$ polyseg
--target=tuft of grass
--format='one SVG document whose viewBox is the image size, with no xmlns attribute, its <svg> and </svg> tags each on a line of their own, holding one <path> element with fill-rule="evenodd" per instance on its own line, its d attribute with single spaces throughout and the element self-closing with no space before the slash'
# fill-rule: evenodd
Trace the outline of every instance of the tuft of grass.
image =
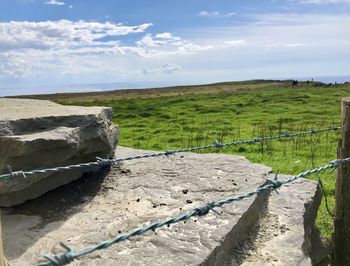
<svg viewBox="0 0 350 266">
<path fill-rule="evenodd" d="M 109 106 L 113 108 L 113 121 L 120 127 L 120 145 L 143 149 L 164 150 L 208 144 L 215 141 L 224 142 L 250 138 L 276 135 L 285 132 L 291 132 L 305 130 L 312 128 L 322 128 L 340 124 L 340 109 L 341 99 L 350 94 L 350 85 L 324 86 L 318 85 L 308 86 L 304 85 L 296 87 L 266 84 L 264 88 L 252 89 L 228 90 L 202 94 L 197 91 L 193 94 L 189 93 L 163 96 L 160 92 L 156 97 L 148 97 L 142 94 L 142 98 L 111 99 L 101 97 L 93 101 L 69 97 L 57 99 L 58 103 L 89 106 L 96 105 Z M 328 132 L 321 134 L 305 136 L 262 143 L 229 147 L 221 150 L 201 151 L 202 152 L 218 152 L 243 155 L 253 162 L 264 164 L 281 173 L 294 175 L 308 169 L 323 165 L 336 158 L 337 143 L 339 136 L 339 132 Z M 326 210 L 323 200 L 317 216 L 317 225 L 325 236 L 329 238 L 333 230 L 333 222 Z M 313 179 L 322 178 L 330 207 L 334 209 L 335 174 L 324 173 L 309 177 Z M 206 88 L 206 93 L 211 88 Z"/>
</svg>

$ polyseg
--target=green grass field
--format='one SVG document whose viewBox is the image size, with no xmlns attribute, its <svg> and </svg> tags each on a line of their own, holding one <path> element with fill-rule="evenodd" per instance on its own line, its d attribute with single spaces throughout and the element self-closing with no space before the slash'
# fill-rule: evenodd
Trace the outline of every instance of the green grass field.
<svg viewBox="0 0 350 266">
<path fill-rule="evenodd" d="M 94 99 L 81 97 L 55 99 L 59 103 L 90 106 L 95 105 L 111 106 L 114 112 L 114 122 L 120 127 L 120 145 L 143 149 L 162 150 L 210 144 L 217 140 L 221 142 L 252 138 L 258 136 L 267 136 L 315 128 L 323 128 L 335 125 L 340 125 L 340 104 L 342 98 L 350 95 L 350 85 L 317 86 L 304 84 L 300 86 L 290 86 L 286 83 L 274 84 L 266 83 L 265 88 L 246 88 L 238 90 L 219 90 L 213 94 L 218 85 L 212 85 L 212 92 L 203 94 L 197 91 L 191 95 L 188 88 L 184 94 L 180 91 L 175 95 L 163 95 L 161 91 L 154 97 L 147 98 L 144 94 L 142 98 L 133 97 L 122 99 L 115 99 L 99 97 Z M 323 165 L 336 158 L 337 143 L 339 136 L 339 131 L 305 136 L 284 140 L 276 140 L 269 142 L 231 147 L 220 150 L 202 151 L 206 152 L 218 152 L 243 155 L 253 162 L 264 164 L 271 167 L 276 171 L 287 174 L 295 174 L 314 167 Z M 316 175 L 309 177 L 313 179 L 322 178 L 329 201 L 330 207 L 334 209 L 335 174 L 327 172 L 321 175 Z M 325 209 L 324 199 L 317 217 L 317 225 L 325 236 L 330 237 L 332 232 L 332 219 Z M 229 82 L 224 85 L 230 86 Z"/>
</svg>

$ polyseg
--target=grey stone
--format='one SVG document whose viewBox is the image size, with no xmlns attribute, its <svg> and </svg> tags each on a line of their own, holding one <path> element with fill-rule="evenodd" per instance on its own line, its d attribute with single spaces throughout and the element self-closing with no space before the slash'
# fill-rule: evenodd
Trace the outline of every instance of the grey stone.
<svg viewBox="0 0 350 266">
<path fill-rule="evenodd" d="M 63 250 L 58 243 L 62 241 L 77 250 L 87 247 L 112 238 L 122 232 L 126 232 L 140 226 L 191 210 L 213 200 L 218 200 L 250 191 L 265 183 L 271 169 L 265 166 L 251 163 L 243 157 L 230 155 L 184 153 L 166 157 L 152 158 L 129 161 L 118 167 L 114 167 L 106 176 L 100 178 L 94 174 L 69 184 L 59 190 L 51 191 L 44 196 L 15 208 L 7 209 L 3 214 L 3 228 L 5 253 L 12 266 L 40 262 L 43 255 L 56 254 Z M 274 231 L 276 238 L 267 237 L 268 244 L 264 247 L 272 258 L 282 261 L 288 256 L 288 261 L 295 261 L 292 257 L 300 258 L 309 266 L 311 262 L 307 255 L 312 248 L 304 235 L 309 235 L 308 230 L 312 227 L 315 218 L 310 216 L 308 226 L 304 227 L 304 216 L 318 208 L 317 184 L 302 179 L 301 183 L 279 189 L 279 194 L 264 193 L 257 196 L 216 209 L 220 214 L 212 212 L 205 216 L 195 218 L 166 227 L 161 228 L 116 244 L 108 248 L 77 259 L 71 265 L 231 265 L 238 262 L 248 263 L 246 252 L 255 252 L 247 239 L 257 232 L 257 225 L 264 219 L 267 208 L 278 228 Z M 115 156 L 120 157 L 150 152 L 118 147 Z M 283 244 L 288 245 L 288 252 L 283 253 L 275 252 L 274 246 Z M 254 259 L 258 264 L 266 262 L 264 257 Z M 304 204 L 308 204 L 309 208 L 303 208 Z M 308 248 L 302 248 L 308 242 Z M 284 238 L 290 243 L 284 243 Z"/>
<path fill-rule="evenodd" d="M 0 174 L 8 173 L 7 165 L 10 165 L 13 171 L 39 169 L 86 162 L 95 161 L 97 156 L 105 158 L 113 156 L 118 139 L 118 132 L 112 121 L 112 109 L 104 107 L 90 107 L 64 106 L 48 101 L 17 99 L 10 99 L 0 98 Z M 43 174 L 27 177 L 20 176 L 9 179 L 7 182 L 1 181 L 0 190 L 0 206 L 12 206 L 37 197 L 50 190 L 79 178 L 87 169 L 72 170 L 57 174 Z"/>
<path fill-rule="evenodd" d="M 292 184 L 288 184 L 278 189 L 278 193 L 272 191 L 265 205 L 258 221 L 239 249 L 241 251 L 233 250 L 235 255 L 230 265 L 242 265 L 246 266 L 271 265 L 279 266 L 284 265 L 317 265 L 328 262 L 328 244 L 321 241 L 321 237 L 318 231 L 315 227 L 315 220 L 317 213 L 318 207 L 321 201 L 322 194 L 316 182 L 304 179 L 299 179 Z M 280 175 L 279 178 L 285 179 L 291 176 Z M 269 177 L 273 180 L 273 175 Z"/>
</svg>

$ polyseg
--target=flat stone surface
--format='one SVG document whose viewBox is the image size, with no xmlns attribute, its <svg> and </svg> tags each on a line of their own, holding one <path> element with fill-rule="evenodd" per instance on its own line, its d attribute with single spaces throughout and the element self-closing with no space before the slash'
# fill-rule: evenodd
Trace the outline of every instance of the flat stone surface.
<svg viewBox="0 0 350 266">
<path fill-rule="evenodd" d="M 120 167 L 114 167 L 106 176 L 102 173 L 88 176 L 50 192 L 35 200 L 16 207 L 3 210 L 3 229 L 5 254 L 12 265 L 25 265 L 42 261 L 42 256 L 63 251 L 58 243 L 62 241 L 77 250 L 112 238 L 120 233 L 190 210 L 212 200 L 218 200 L 250 191 L 264 183 L 271 170 L 265 166 L 251 163 L 243 157 L 229 155 L 184 153 L 173 156 L 127 161 Z M 280 188 L 277 194 L 273 192 L 270 197 L 267 193 L 217 209 L 221 214 L 211 212 L 203 217 L 198 217 L 150 232 L 119 243 L 76 260 L 72 265 L 236 265 L 311 265 L 311 260 L 307 255 L 312 249 L 310 237 L 320 197 L 316 184 L 306 180 L 300 180 L 295 184 Z M 150 152 L 119 147 L 116 152 L 118 158 Z"/>
<path fill-rule="evenodd" d="M 0 98 L 0 174 L 8 174 L 7 164 L 11 166 L 13 171 L 38 169 L 49 168 L 93 161 L 98 157 L 106 158 L 113 156 L 118 139 L 118 130 L 112 122 L 112 109 L 107 107 L 90 107 L 64 106 L 48 101 L 20 99 L 10 99 Z M 10 178 L 7 182 L 0 182 L 0 206 L 12 206 L 37 197 L 52 189 L 70 182 L 82 176 L 83 172 L 95 170 L 93 169 L 79 169 L 56 174 L 42 174 L 28 177 L 18 176 Z"/>
<path fill-rule="evenodd" d="M 140 226 L 147 225 L 149 221 L 155 221 L 187 211 L 209 201 L 221 199 L 250 190 L 264 183 L 271 168 L 251 163 L 243 157 L 218 154 L 201 154 L 187 153 L 173 156 L 145 159 L 125 162 L 121 169 L 115 168 L 103 179 L 99 181 L 86 179 L 84 184 L 72 183 L 55 191 L 47 193 L 44 197 L 15 208 L 3 211 L 3 218 L 5 253 L 12 265 L 23 265 L 29 262 L 35 263 L 42 260 L 42 255 L 62 251 L 58 243 L 62 241 L 77 249 L 89 246 Z M 194 265 L 205 262 L 210 263 L 222 261 L 232 254 L 225 253 L 225 248 L 232 247 L 233 238 L 236 242 L 245 235 L 257 218 L 259 207 L 264 201 L 262 197 L 252 198 L 218 209 L 220 215 L 213 212 L 204 217 L 199 217 L 148 233 L 143 236 L 135 237 L 130 241 L 125 241 L 106 249 L 77 260 L 73 265 Z M 116 152 L 117 158 L 146 152 L 142 151 L 119 147 Z M 79 185 L 84 192 L 75 190 Z M 75 194 L 79 194 L 76 198 L 72 199 Z"/>
<path fill-rule="evenodd" d="M 78 115 L 89 115 L 94 113 L 97 114 L 104 108 L 102 107 L 92 107 L 82 108 L 79 106 L 64 106 L 50 101 L 44 100 L 19 99 L 9 98 L 0 98 L 0 120 L 12 121 L 20 119 L 32 119 L 37 117 L 50 116 L 54 116 L 58 117 L 65 116 L 70 116 L 73 114 Z"/>
</svg>

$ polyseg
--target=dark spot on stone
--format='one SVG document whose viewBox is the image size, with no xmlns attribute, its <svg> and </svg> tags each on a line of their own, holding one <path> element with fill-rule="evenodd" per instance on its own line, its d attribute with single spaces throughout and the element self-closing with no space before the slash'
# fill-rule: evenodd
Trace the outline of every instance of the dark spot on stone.
<svg viewBox="0 0 350 266">
<path fill-rule="evenodd" d="M 131 172 L 131 170 L 129 169 L 121 169 L 121 171 L 120 172 L 124 174 L 130 174 Z"/>
<path fill-rule="evenodd" d="M 123 232 L 119 230 L 118 233 L 121 234 Z"/>
<path fill-rule="evenodd" d="M 157 206 L 158 205 L 153 205 L 153 208 L 156 208 Z"/>
<path fill-rule="evenodd" d="M 182 190 L 183 194 L 187 194 L 188 193 L 188 189 L 184 189 Z"/>
<path fill-rule="evenodd" d="M 138 202 L 140 202 L 140 199 L 135 200 Z"/>
<path fill-rule="evenodd" d="M 160 206 L 166 206 L 168 205 L 164 203 L 160 203 Z"/>
<path fill-rule="evenodd" d="M 190 204 L 194 202 L 193 201 L 188 199 L 187 198 L 186 203 Z"/>
</svg>

